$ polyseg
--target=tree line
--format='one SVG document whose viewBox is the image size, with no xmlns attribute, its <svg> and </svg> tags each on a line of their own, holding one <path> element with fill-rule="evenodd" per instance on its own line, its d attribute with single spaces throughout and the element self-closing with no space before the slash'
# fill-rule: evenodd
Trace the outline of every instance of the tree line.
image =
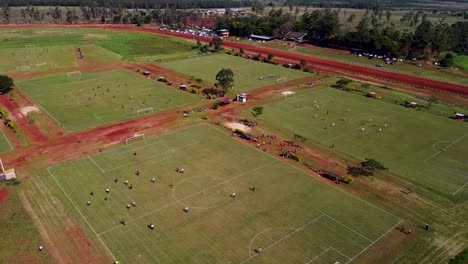
<svg viewBox="0 0 468 264">
<path fill-rule="evenodd" d="M 2 0 L 2 5 L 7 6 L 74 6 L 78 7 L 80 6 L 111 7 L 140 8 L 150 8 L 159 7 L 183 9 L 188 8 L 217 8 L 234 7 L 251 6 L 251 0 L 245 0 L 241 1 L 233 0 Z"/>
<path fill-rule="evenodd" d="M 342 30 L 337 10 L 327 9 L 321 9 L 310 12 L 308 11 L 299 17 L 293 13 L 286 13 L 279 9 L 273 9 L 268 15 L 247 17 L 218 17 L 216 25 L 217 29 L 225 28 L 230 30 L 232 35 L 241 36 L 248 36 L 252 34 L 269 35 L 275 37 L 282 38 L 291 30 L 306 32 L 310 41 L 315 44 L 323 46 L 332 46 L 360 52 L 371 52 L 375 54 L 392 56 L 396 57 L 423 58 L 427 59 L 437 57 L 444 51 L 454 51 L 459 53 L 468 54 L 468 22 L 458 22 L 450 25 L 441 20 L 437 22 L 428 21 L 427 16 L 412 14 L 399 23 L 408 23 L 408 19 L 416 27 L 415 31 L 402 29 L 391 23 L 391 13 L 382 11 L 376 12 L 363 16 L 353 31 Z M 346 22 L 351 23 L 355 16 L 351 15 Z"/>
</svg>

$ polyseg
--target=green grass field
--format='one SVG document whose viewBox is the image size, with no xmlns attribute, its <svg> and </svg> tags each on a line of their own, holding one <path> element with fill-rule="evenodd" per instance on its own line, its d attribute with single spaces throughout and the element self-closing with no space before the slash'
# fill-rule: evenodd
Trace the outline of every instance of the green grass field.
<svg viewBox="0 0 468 264">
<path fill-rule="evenodd" d="M 233 70 L 235 83 L 233 88 L 234 92 L 240 92 L 247 91 L 266 86 L 276 84 L 278 81 L 283 82 L 305 77 L 312 76 L 311 73 L 305 73 L 301 71 L 291 69 L 287 69 L 278 65 L 267 64 L 233 56 L 221 54 L 217 55 L 205 56 L 163 63 L 163 65 L 176 71 L 208 81 L 215 82 L 216 74 L 223 68 L 229 68 Z M 269 75 L 275 76 L 268 78 Z M 262 80 L 258 79 L 263 76 Z"/>
<path fill-rule="evenodd" d="M 410 181 L 447 196 L 461 199 L 468 194 L 468 188 L 463 188 L 468 183 L 468 162 L 466 153 L 468 153 L 468 124 L 450 119 L 446 116 L 439 116 L 431 113 L 409 109 L 393 102 L 382 102 L 382 100 L 370 99 L 364 96 L 345 92 L 331 88 L 324 88 L 292 97 L 265 106 L 263 114 L 260 118 L 262 123 L 275 128 L 289 135 L 296 133 L 327 146 L 333 146 L 336 150 L 361 159 L 372 158 L 380 161 L 392 171 Z M 399 98 L 399 103 L 403 102 L 405 98 Z"/>
<path fill-rule="evenodd" d="M 11 142 L 10 142 L 5 133 L 3 130 L 3 129 L 7 129 L 6 127 L 1 129 L 0 130 L 0 153 L 7 152 L 13 149 Z"/>
<path fill-rule="evenodd" d="M 50 49 L 47 57 L 50 65 L 55 60 L 66 60 L 68 52 L 74 60 L 73 48 L 93 45 L 103 48 L 109 52 L 106 54 L 93 48 L 94 53 L 85 52 L 85 58 L 93 56 L 99 59 L 102 55 L 102 62 L 108 62 L 107 60 L 115 54 L 121 57 L 117 59 L 130 60 L 134 60 L 162 58 L 177 56 L 177 54 L 194 54 L 189 41 L 179 40 L 169 37 L 162 37 L 146 33 L 132 32 L 123 32 L 107 30 L 70 28 L 46 28 L 42 29 L 17 29 L 13 30 L 7 29 L 0 29 L 0 56 L 11 56 L 12 53 L 18 54 L 11 58 L 14 61 L 0 62 L 0 72 L 5 71 L 3 63 L 15 63 L 14 67 L 18 66 L 16 61 L 24 62 L 25 52 L 24 45 L 33 45 Z M 70 48 L 69 52 L 62 50 L 65 48 Z M 44 60 L 44 55 L 39 59 Z M 54 56 L 56 52 L 58 56 Z"/>
<path fill-rule="evenodd" d="M 377 254 L 366 248 L 376 242 L 399 222 L 398 218 L 377 207 L 323 182 L 279 160 L 252 147 L 234 140 L 224 133 L 208 125 L 198 125 L 155 138 L 151 138 L 111 148 L 95 155 L 49 167 L 47 181 L 59 186 L 64 193 L 60 196 L 70 201 L 72 205 L 87 222 L 90 229 L 107 247 L 110 254 L 123 263 L 293 263 L 345 263 L 367 254 Z M 174 171 L 178 166 L 186 169 L 183 174 Z M 264 248 L 261 256 L 253 251 L 260 247 Z M 149 223 L 155 225 L 154 231 L 148 228 Z M 185 206 L 189 207 L 189 213 L 182 212 Z M 126 225 L 119 224 L 120 219 L 125 219 Z M 237 193 L 235 199 L 230 197 L 233 192 Z M 125 207 L 134 201 L 136 206 Z M 248 190 L 255 185 L 256 191 Z M 154 176 L 157 182 L 150 182 Z"/>
<path fill-rule="evenodd" d="M 73 47 L 71 45 L 59 46 L 37 46 L 26 46 L 14 48 L 4 48 L 0 49 L 0 56 L 2 59 L 0 62 L 0 72 L 24 71 L 33 72 L 38 72 L 53 69 L 77 66 Z M 17 69 L 18 65 L 20 67 L 29 67 L 22 69 Z"/>
<path fill-rule="evenodd" d="M 153 112 L 197 102 L 198 97 L 190 93 L 179 91 L 164 84 L 141 77 L 127 70 L 119 70 L 99 73 L 82 73 L 83 79 L 69 79 L 66 74 L 55 75 L 22 80 L 17 80 L 16 85 L 35 101 L 55 120 L 69 130 L 79 130 L 100 125 L 123 120 L 137 116 L 137 110 L 153 107 Z"/>
<path fill-rule="evenodd" d="M 455 54 L 454 56 L 454 60 L 456 65 L 462 68 L 466 71 L 468 70 L 468 56 L 466 55 L 459 54 Z"/>
</svg>

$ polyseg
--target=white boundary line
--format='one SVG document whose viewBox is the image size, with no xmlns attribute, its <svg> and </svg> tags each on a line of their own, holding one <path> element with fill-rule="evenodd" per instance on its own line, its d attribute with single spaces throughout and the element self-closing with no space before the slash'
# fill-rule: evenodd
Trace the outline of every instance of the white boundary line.
<svg viewBox="0 0 468 264">
<path fill-rule="evenodd" d="M 271 230 L 284 229 L 297 230 L 297 228 L 293 227 L 273 227 L 275 228 L 270 228 L 262 231 L 255 235 L 253 239 L 252 237 L 250 244 L 249 245 L 248 253 L 249 251 L 249 257 L 253 256 L 252 255 L 252 248 L 251 250 L 252 244 L 258 236 L 266 232 L 273 231 Z"/>
<path fill-rule="evenodd" d="M 463 136 L 456 140 L 452 142 L 444 148 L 447 149 L 449 148 L 453 145 L 457 143 L 466 137 L 468 135 L 463 135 Z M 427 161 L 433 158 L 442 152 L 443 151 L 439 151 L 437 152 L 424 160 L 424 162 L 428 162 Z M 447 142 L 446 140 L 445 142 Z M 437 141 L 436 143 L 438 143 Z"/>
<path fill-rule="evenodd" d="M 96 167 L 100 169 L 102 173 L 105 173 L 105 171 L 101 168 L 102 167 L 98 165 L 100 164 L 96 163 L 96 161 L 90 156 L 88 156 L 88 159 L 91 160 L 92 163 L 95 164 Z"/>
<path fill-rule="evenodd" d="M 333 221 L 343 226 L 360 236 L 370 242 L 373 242 L 373 240 L 372 240 L 358 232 L 352 228 L 346 225 L 332 217 L 327 214 L 324 214 L 325 216 L 329 218 Z"/>
<path fill-rule="evenodd" d="M 404 220 L 402 219 L 396 224 L 388 230 L 373 242 L 366 247 L 358 253 L 353 257 L 346 262 L 345 264 L 349 263 L 364 252 L 370 247 L 380 240 L 382 238 L 385 236 Z"/>
<path fill-rule="evenodd" d="M 263 249 L 263 251 L 266 251 L 267 249 L 272 247 L 284 240 L 288 238 L 292 235 L 300 231 L 308 226 L 318 220 L 324 216 L 327 216 L 324 214 L 322 214 L 306 224 L 298 228 L 294 231 L 285 236 L 271 244 Z M 239 263 L 242 264 L 247 262 L 251 259 L 259 255 L 257 254 L 252 256 Z"/>
<path fill-rule="evenodd" d="M 317 179 L 314 174 L 314 177 L 307 177 L 309 178 L 319 182 L 319 183 L 323 184 L 328 187 L 341 192 L 358 200 L 366 204 L 387 214 L 397 219 L 397 220 L 401 220 L 401 218 L 396 216 L 389 212 L 370 203 L 339 188 L 333 185 L 328 184 L 318 179 Z M 281 159 L 267 152 L 263 152 L 262 150 L 258 149 L 251 145 L 244 142 L 241 142 L 244 144 L 259 152 L 269 156 L 272 157 L 278 161 L 282 162 L 287 165 L 303 173 L 300 175 L 309 176 L 310 176 L 310 174 L 300 168 L 297 167 L 287 162 L 282 161 Z M 221 133 L 226 134 L 218 128 L 208 124 L 204 124 L 214 129 Z"/>
<path fill-rule="evenodd" d="M 7 137 L 3 130 L 4 129 L 0 129 L 0 130 L 7 142 L 10 147 L 10 150 L 12 150 L 15 148 L 13 146 Z"/>
<path fill-rule="evenodd" d="M 454 196 L 468 185 L 468 182 L 465 183 L 465 184 L 456 191 L 453 193 L 451 194 Z"/>
<path fill-rule="evenodd" d="M 329 251 L 329 250 L 333 248 L 330 247 L 326 249 L 320 253 L 310 260 L 305 263 L 305 264 L 309 264 L 311 263 L 322 255 Z"/>
<path fill-rule="evenodd" d="M 96 232 L 95 230 L 88 221 L 70 197 L 65 191 L 62 186 L 57 180 L 53 174 L 50 170 L 50 166 L 47 170 L 49 174 L 54 180 L 65 195 L 73 206 L 83 219 L 89 227 L 97 237 L 100 241 L 104 247 L 110 255 L 114 260 L 116 259 L 112 252 L 110 250 L 101 238 Z"/>
<path fill-rule="evenodd" d="M 178 204 L 182 201 L 195 196 L 199 194 L 204 192 L 221 185 L 239 178 L 249 174 L 253 172 L 268 166 L 272 164 L 277 162 L 277 160 L 273 160 L 275 161 L 270 162 L 246 172 L 234 177 L 209 187 L 180 199 L 177 201 L 172 202 L 152 211 L 126 222 L 126 225 L 139 220 L 143 218 L 153 214 L 168 207 Z M 123 225 L 118 225 L 102 232 L 96 235 L 100 235 L 106 233 L 122 226 Z"/>
<path fill-rule="evenodd" d="M 309 264 L 316 260 L 318 258 L 322 255 L 331 250 L 334 250 L 335 251 L 349 260 L 351 258 L 347 256 L 333 247 L 329 247 L 323 251 L 310 260 L 303 264 Z"/>
</svg>

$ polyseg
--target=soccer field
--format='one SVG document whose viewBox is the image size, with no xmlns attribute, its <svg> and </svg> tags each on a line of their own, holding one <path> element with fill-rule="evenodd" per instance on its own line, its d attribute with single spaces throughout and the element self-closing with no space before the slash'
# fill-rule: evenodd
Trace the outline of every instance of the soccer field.
<svg viewBox="0 0 468 264">
<path fill-rule="evenodd" d="M 71 203 L 69 210 L 77 211 L 86 221 L 91 232 L 99 238 L 112 256 L 123 263 L 349 263 L 365 254 L 379 254 L 368 249 L 394 228 L 400 222 L 399 218 L 340 189 L 327 184 L 300 170 L 270 155 L 235 140 L 212 126 L 202 124 L 161 136 L 111 148 L 94 155 L 49 167 L 47 181 L 57 185 L 64 193 L 59 195 Z M 175 168 L 184 168 L 184 173 L 175 172 Z M 150 223 L 155 225 L 153 231 L 149 227 Z M 255 252 L 262 247 L 261 255 Z M 189 206 L 188 213 L 182 210 Z M 119 223 L 124 218 L 125 225 Z"/>
<path fill-rule="evenodd" d="M 33 44 L 26 44 L 21 47 L 9 48 L 0 48 L 0 57 L 2 58 L 0 61 L 0 72 L 12 72 L 16 71 L 37 72 L 53 69 L 77 66 L 73 47 L 69 45 L 59 46 L 37 46 Z"/>
<path fill-rule="evenodd" d="M 217 55 L 203 56 L 194 58 L 163 63 L 163 65 L 176 71 L 212 82 L 216 82 L 216 74 L 223 68 L 230 68 L 234 73 L 234 81 L 235 83 L 233 88 L 234 92 L 240 92 L 247 91 L 281 82 L 312 76 L 313 74 L 291 69 L 287 69 L 279 65 L 268 64 L 224 54 L 215 54 Z"/>
<path fill-rule="evenodd" d="M 152 107 L 154 113 L 165 109 L 177 107 L 196 102 L 200 100 L 197 96 L 186 92 L 179 91 L 162 83 L 144 78 L 127 70 L 118 70 L 98 73 L 82 73 L 82 79 L 76 78 L 69 79 L 66 74 L 62 74 L 16 81 L 16 85 L 35 101 L 55 120 L 69 130 L 74 131 L 123 120 L 138 116 L 137 111 Z"/>
<path fill-rule="evenodd" d="M 453 197 L 463 199 L 468 193 L 466 186 L 468 182 L 468 124 L 414 109 L 409 109 L 397 104 L 372 99 L 359 95 L 330 88 L 324 88 L 266 105 L 260 118 L 263 123 L 290 135 L 296 133 L 327 146 L 332 146 L 337 150 L 361 159 L 372 158 L 381 162 L 392 171 L 413 182 L 437 192 Z"/>
</svg>

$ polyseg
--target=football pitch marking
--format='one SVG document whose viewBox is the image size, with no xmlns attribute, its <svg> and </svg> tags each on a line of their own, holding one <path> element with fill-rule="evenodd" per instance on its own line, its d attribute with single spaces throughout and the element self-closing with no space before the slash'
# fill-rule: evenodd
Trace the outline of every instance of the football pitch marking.
<svg viewBox="0 0 468 264">
<path fill-rule="evenodd" d="M 220 183 L 216 184 L 197 192 L 175 201 L 171 203 L 165 205 L 159 208 L 149 212 L 136 218 L 130 220 L 126 222 L 126 225 L 139 220 L 171 206 L 178 204 L 180 204 L 180 202 L 212 189 L 216 187 L 244 176 L 249 174 L 253 172 L 266 167 L 272 164 L 277 162 L 277 160 L 274 160 L 263 165 L 243 173 L 239 175 L 226 180 Z M 121 227 L 123 226 L 121 225 L 117 225 L 119 226 L 115 226 L 96 235 L 100 235 Z"/>
<path fill-rule="evenodd" d="M 88 159 L 91 160 L 92 163 L 95 164 L 96 167 L 100 169 L 102 173 L 105 173 L 105 170 L 100 166 L 99 165 L 91 156 L 88 156 Z"/>
<path fill-rule="evenodd" d="M 338 224 L 346 228 L 368 241 L 370 244 L 366 246 L 363 250 L 357 253 L 354 257 L 350 257 L 346 255 L 333 247 L 329 247 L 326 249 L 304 264 L 311 263 L 316 259 L 330 250 L 333 250 L 340 254 L 348 259 L 348 263 L 375 243 L 387 234 L 403 221 L 402 219 L 396 224 L 386 231 L 385 233 L 375 240 L 372 240 L 359 232 L 339 221 L 325 213 L 322 214 L 311 221 L 304 225 L 298 228 L 290 227 L 279 227 L 267 229 L 262 231 L 256 235 L 254 237 L 251 241 L 249 245 L 249 257 L 243 261 L 238 264 L 243 264 L 249 261 L 253 258 L 259 255 L 259 254 L 252 255 L 252 245 L 256 238 L 260 235 L 264 233 L 272 230 L 281 229 L 288 229 L 295 230 L 290 233 L 286 235 L 264 248 L 263 251 L 265 251 L 291 236 L 296 233 L 302 230 L 311 224 L 324 217 L 325 217 Z"/>
<path fill-rule="evenodd" d="M 177 201 L 172 202 L 138 217 L 127 221 L 127 225 L 167 208 L 177 204 L 181 201 L 185 200 L 212 189 L 216 187 L 244 176 L 278 162 L 282 162 L 282 160 L 275 156 L 269 153 L 266 153 L 248 144 L 242 143 L 259 152 L 267 155 L 273 158 L 273 160 L 253 169 L 219 183 L 187 196 Z M 116 258 L 104 241 L 101 236 L 106 233 L 110 232 L 123 226 L 122 225 L 118 225 L 104 231 L 97 233 L 96 231 L 84 215 L 78 208 L 69 195 L 65 191 L 63 187 L 56 178 L 54 174 L 49 170 L 55 166 L 51 166 L 47 168 L 48 173 L 49 173 L 70 202 L 88 226 L 97 237 L 111 257 Z M 400 223 L 404 220 L 398 217 L 360 198 L 346 192 L 347 191 L 342 190 L 337 187 L 326 184 L 328 186 L 345 194 L 354 198 L 397 219 L 399 222 L 373 242 L 352 258 L 347 263 L 351 261 L 387 234 Z M 316 221 L 320 218 L 326 216 L 331 219 L 328 215 L 323 214 L 305 225 L 297 229 L 288 235 L 275 242 L 266 248 L 271 247 L 294 234 Z M 283 163 L 301 172 L 301 175 L 309 176 L 309 174 L 302 170 L 284 161 Z M 198 143 L 200 141 L 196 141 L 180 148 L 174 148 L 168 151 L 173 151 L 177 149 L 181 149 Z M 225 135 L 225 133 L 218 128 L 210 125 L 206 125 L 212 128 Z M 242 262 L 243 263 L 256 256 L 255 254 Z M 146 160 L 154 157 L 156 155 L 151 155 L 143 160 Z M 173 133 L 177 133 L 187 129 L 183 129 Z M 342 253 L 334 249 L 334 250 L 344 256 Z M 127 164 L 120 167 L 128 166 L 131 164 Z M 313 180 L 319 181 L 319 180 L 312 177 Z M 194 126 L 187 128 L 188 129 L 194 127 Z M 359 234 L 357 231 L 353 230 L 355 232 Z M 173 134 L 172 132 L 167 134 Z"/>
<path fill-rule="evenodd" d="M 272 247 L 284 240 L 288 238 L 294 234 L 300 231 L 316 221 L 325 216 L 325 214 L 322 214 L 306 224 L 296 229 L 292 232 L 276 241 L 263 249 L 263 251 L 266 251 L 267 249 Z M 249 246 L 249 258 L 248 258 L 241 262 L 239 263 L 241 264 L 245 263 L 249 261 L 253 258 L 259 255 L 260 254 L 251 255 L 251 252 L 250 252 L 253 241 L 257 236 L 251 241 L 251 242 Z"/>
<path fill-rule="evenodd" d="M 378 238 L 353 257 L 346 262 L 345 264 L 349 263 L 355 259 L 357 257 L 367 250 L 367 249 L 373 245 L 378 241 L 388 234 L 388 233 L 397 227 L 400 223 L 404 221 L 404 219 L 401 219 L 399 222 L 389 229 L 383 234 Z"/>
<path fill-rule="evenodd" d="M 49 174 L 54 180 L 57 184 L 64 194 L 68 199 L 75 209 L 80 215 L 86 223 L 88 226 L 97 237 L 104 247 L 109 254 L 114 260 L 116 259 L 114 255 L 110 250 L 105 243 L 97 233 L 95 230 L 86 218 L 78 208 L 69 195 L 67 194 L 62 186 L 55 177 L 53 173 L 50 170 L 50 166 L 47 170 Z"/>
<path fill-rule="evenodd" d="M 14 147 L 13 146 L 5 134 L 3 130 L 4 129 L 0 129 L 1 132 L 3 136 L 8 144 L 10 148 L 10 150 L 13 150 Z"/>
<path fill-rule="evenodd" d="M 456 140 L 452 142 L 443 149 L 447 150 L 448 149 L 455 144 L 464 139 L 467 135 L 463 135 L 463 136 Z M 433 158 L 442 152 L 445 152 L 441 150 L 439 150 L 439 151 L 435 153 L 429 157 L 424 160 L 424 162 L 426 162 L 431 159 Z M 447 141 L 441 141 L 444 142 L 449 142 Z M 437 142 L 434 144 L 439 143 L 441 142 Z"/>
<path fill-rule="evenodd" d="M 439 141 L 435 143 L 434 143 L 432 147 L 434 151 L 436 151 L 434 154 L 424 160 L 425 163 L 428 163 L 428 161 L 437 156 L 441 153 L 447 151 L 448 149 L 462 140 L 468 136 L 465 134 L 459 138 L 454 141 Z M 437 166 L 432 164 L 429 166 L 434 166 L 438 168 L 459 176 L 466 177 L 468 176 L 466 173 L 456 170 L 446 168 L 439 166 Z M 444 150 L 438 150 L 438 152 L 435 148 L 437 144 L 442 143 L 449 143 L 447 142 L 452 142 L 442 149 Z M 452 193 L 452 196 L 454 196 L 462 190 L 468 185 L 468 180 L 466 183 Z"/>
</svg>

